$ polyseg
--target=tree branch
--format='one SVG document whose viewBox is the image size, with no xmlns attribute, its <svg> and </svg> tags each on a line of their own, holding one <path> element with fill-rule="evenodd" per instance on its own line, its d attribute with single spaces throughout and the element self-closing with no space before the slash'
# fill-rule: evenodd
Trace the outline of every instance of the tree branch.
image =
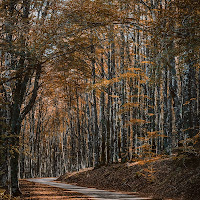
<svg viewBox="0 0 200 200">
<path fill-rule="evenodd" d="M 21 113 L 20 116 L 20 120 L 22 121 L 26 115 L 32 108 L 34 104 L 36 99 L 39 86 L 39 81 L 41 74 L 41 70 L 42 66 L 41 63 L 39 63 L 36 69 L 36 73 L 34 85 L 33 92 L 32 90 L 32 95 L 30 99 L 28 104 L 26 105 L 24 109 Z"/>
</svg>

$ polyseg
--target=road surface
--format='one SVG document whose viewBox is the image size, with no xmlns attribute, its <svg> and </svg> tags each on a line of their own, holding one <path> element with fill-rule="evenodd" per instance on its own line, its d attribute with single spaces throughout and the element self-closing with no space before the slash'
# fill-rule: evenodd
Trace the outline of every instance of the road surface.
<svg viewBox="0 0 200 200">
<path fill-rule="evenodd" d="M 55 178 L 41 178 L 39 179 L 28 179 L 28 181 L 34 182 L 42 184 L 51 185 L 49 186 L 57 187 L 80 193 L 81 193 L 88 196 L 93 198 L 96 200 L 144 200 L 151 199 L 153 198 L 140 197 L 137 195 L 132 195 L 124 194 L 117 192 L 113 192 L 102 190 L 92 188 L 88 188 L 79 186 L 62 183 L 52 182 L 53 181 L 57 179 Z"/>
</svg>

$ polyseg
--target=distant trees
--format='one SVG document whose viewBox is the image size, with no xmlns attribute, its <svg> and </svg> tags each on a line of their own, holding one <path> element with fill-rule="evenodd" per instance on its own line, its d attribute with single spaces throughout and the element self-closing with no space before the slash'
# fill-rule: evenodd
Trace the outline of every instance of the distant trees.
<svg viewBox="0 0 200 200">
<path fill-rule="evenodd" d="M 199 102 L 198 88 L 199 82 L 199 70 L 198 66 L 199 60 L 199 45 L 196 40 L 199 33 L 198 28 L 198 12 L 199 4 L 195 1 L 173 1 L 169 2 L 159 1 L 150 2 L 142 1 L 138 2 L 96 1 L 69 1 L 65 8 L 65 18 L 71 30 L 76 27 L 78 38 L 74 34 L 69 41 L 68 47 L 72 48 L 76 43 L 76 52 L 71 54 L 65 65 L 66 72 L 62 79 L 62 87 L 58 89 L 67 102 L 62 104 L 61 109 L 67 111 L 62 113 L 64 121 L 59 121 L 59 126 L 63 126 L 62 148 L 67 150 L 62 154 L 59 150 L 58 157 L 62 156 L 65 170 L 77 170 L 85 167 L 98 166 L 115 162 L 124 162 L 140 157 L 150 157 L 165 153 L 171 154 L 174 148 L 181 146 L 185 152 L 191 148 L 191 138 L 198 135 L 199 129 Z M 62 132 L 52 130 L 52 136 L 56 142 Z M 63 66 L 58 57 L 57 65 Z M 190 32 L 186 24 L 186 17 L 190 28 Z M 57 173 L 52 172 L 51 176 L 59 175 Z M 38 157 L 37 153 L 33 155 Z"/>
</svg>

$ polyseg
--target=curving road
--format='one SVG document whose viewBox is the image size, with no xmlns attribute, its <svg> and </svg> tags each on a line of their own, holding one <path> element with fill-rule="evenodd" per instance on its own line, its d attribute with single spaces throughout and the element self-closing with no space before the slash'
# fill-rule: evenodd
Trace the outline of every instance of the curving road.
<svg viewBox="0 0 200 200">
<path fill-rule="evenodd" d="M 28 181 L 34 182 L 42 184 L 51 185 L 49 186 L 57 187 L 73 191 L 84 194 L 95 199 L 96 200 L 145 200 L 150 199 L 152 198 L 140 197 L 137 195 L 132 195 L 124 194 L 117 192 L 113 192 L 102 190 L 92 188 L 88 188 L 79 186 L 62 183 L 52 182 L 53 181 L 57 179 L 55 178 L 41 178 L 39 179 L 28 179 Z"/>
</svg>

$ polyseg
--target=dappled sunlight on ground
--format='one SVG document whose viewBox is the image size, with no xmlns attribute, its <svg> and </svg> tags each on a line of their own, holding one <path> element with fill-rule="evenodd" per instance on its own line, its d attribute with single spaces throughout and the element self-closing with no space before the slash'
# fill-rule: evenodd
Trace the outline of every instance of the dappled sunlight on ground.
<svg viewBox="0 0 200 200">
<path fill-rule="evenodd" d="M 52 187 L 50 186 L 37 183 L 30 182 L 25 180 L 20 180 L 20 187 L 23 194 L 23 195 L 21 199 L 30 200 L 30 199 L 39 200 L 52 199 L 50 200 L 59 199 L 66 200 L 70 199 L 85 200 L 92 200 L 92 198 L 89 198 L 84 195 L 77 193 L 78 192 L 68 191 L 60 188 Z"/>
</svg>

